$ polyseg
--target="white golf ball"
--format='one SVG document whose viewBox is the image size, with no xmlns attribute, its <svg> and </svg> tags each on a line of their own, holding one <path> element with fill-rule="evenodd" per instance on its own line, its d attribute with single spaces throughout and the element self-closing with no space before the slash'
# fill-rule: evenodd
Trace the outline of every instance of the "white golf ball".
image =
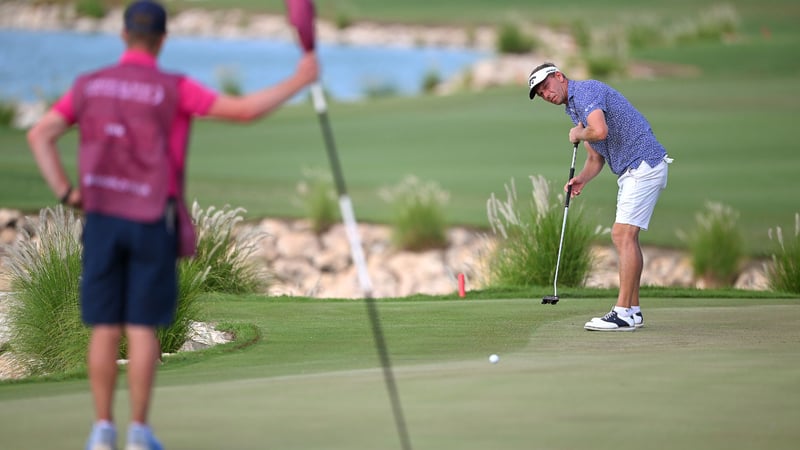
<svg viewBox="0 0 800 450">
<path fill-rule="evenodd" d="M 493 354 L 489 356 L 489 362 L 493 364 L 496 364 L 500 359 L 498 355 L 497 354 Z"/>
</svg>

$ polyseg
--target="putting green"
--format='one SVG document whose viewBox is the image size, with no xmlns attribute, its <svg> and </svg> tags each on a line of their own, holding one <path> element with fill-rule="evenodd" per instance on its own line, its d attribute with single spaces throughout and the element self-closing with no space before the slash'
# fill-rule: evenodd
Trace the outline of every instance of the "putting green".
<svg viewBox="0 0 800 450">
<path fill-rule="evenodd" d="M 696 448 L 709 449 L 796 448 L 800 411 L 798 343 L 800 339 L 800 305 L 762 305 L 731 307 L 648 308 L 646 327 L 631 333 L 602 333 L 582 331 L 585 313 L 571 314 L 571 310 L 585 310 L 587 305 L 572 301 L 562 306 L 569 315 L 543 324 L 534 331 L 527 346 L 515 352 L 500 353 L 501 361 L 493 366 L 482 353 L 469 360 L 400 366 L 395 371 L 414 449 L 581 449 Z M 387 449 L 400 448 L 380 369 L 230 380 L 207 379 L 200 383 L 161 386 L 157 390 L 152 420 L 169 449 Z M 86 381 L 62 383 L 64 394 L 55 389 L 42 389 L 42 396 L 0 400 L 0 430 L 5 448 L 80 448 L 89 424 L 90 399 L 87 392 L 75 388 Z M 126 423 L 126 391 L 118 392 L 118 421 Z"/>
</svg>

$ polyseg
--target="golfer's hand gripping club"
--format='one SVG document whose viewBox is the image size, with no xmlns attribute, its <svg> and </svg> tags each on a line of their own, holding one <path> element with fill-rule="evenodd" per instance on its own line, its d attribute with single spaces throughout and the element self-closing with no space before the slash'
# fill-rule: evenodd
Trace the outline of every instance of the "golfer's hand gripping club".
<svg viewBox="0 0 800 450">
<path fill-rule="evenodd" d="M 574 176 L 575 170 L 575 162 L 576 158 L 577 150 L 579 143 L 574 143 L 573 149 L 573 153 L 571 166 L 569 172 L 568 183 L 565 202 L 565 207 L 569 207 L 570 200 L 572 196 L 572 192 L 573 188 L 572 182 L 571 182 Z"/>
</svg>

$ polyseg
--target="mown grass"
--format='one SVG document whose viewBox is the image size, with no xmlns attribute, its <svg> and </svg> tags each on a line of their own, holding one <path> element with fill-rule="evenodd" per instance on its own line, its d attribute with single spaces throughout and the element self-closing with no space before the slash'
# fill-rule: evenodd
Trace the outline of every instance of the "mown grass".
<svg viewBox="0 0 800 450">
<path fill-rule="evenodd" d="M 372 367 L 380 362 L 375 357 L 370 325 L 362 300 L 205 293 L 194 303 L 200 314 L 196 320 L 215 322 L 218 329 L 232 331 L 236 337 L 233 342 L 198 352 L 188 352 L 169 357 L 159 373 L 171 373 L 175 383 L 202 379 L 204 375 L 234 379 L 241 377 L 270 376 Z M 566 287 L 558 290 L 562 301 L 555 307 L 540 305 L 541 296 L 552 294 L 552 286 L 499 286 L 480 290 L 469 290 L 465 299 L 458 298 L 456 293 L 445 295 L 417 295 L 401 298 L 378 298 L 377 305 L 393 358 L 397 364 L 414 364 L 431 360 L 458 360 L 483 351 L 513 351 L 526 343 L 530 332 L 547 323 L 575 314 L 596 314 L 612 307 L 616 289 L 605 289 Z M 654 308 L 730 307 L 753 305 L 794 305 L 800 300 L 793 293 L 732 289 L 702 289 L 643 286 L 641 292 L 645 312 Z M 0 382 L 0 402 L 9 392 L 14 399 L 14 389 L 4 389 L 6 385 L 40 385 L 44 382 L 67 382 L 86 378 L 85 368 L 64 372 Z M 271 368 L 259 373 L 264 366 Z M 189 373 L 182 370 L 191 366 Z"/>
<path fill-rule="evenodd" d="M 370 0 L 348 0 L 345 4 L 336 0 L 315 0 L 319 16 L 332 20 L 339 13 L 345 13 L 351 21 L 372 20 L 387 22 L 440 23 L 454 23 L 465 24 L 488 23 L 500 24 L 509 20 L 527 19 L 539 23 L 569 23 L 576 17 L 588 17 L 597 22 L 612 22 L 622 17 L 655 14 L 669 19 L 690 16 L 700 9 L 720 3 L 730 4 L 755 21 L 782 19 L 788 26 L 791 17 L 795 17 L 800 11 L 795 3 L 790 0 L 769 0 L 758 2 L 747 0 L 731 0 L 723 2 L 716 0 L 677 0 L 669 3 L 645 2 L 634 0 L 612 0 L 601 3 L 585 0 L 577 0 L 567 3 L 554 3 L 541 0 L 501 0 L 493 2 L 474 0 L 428 2 L 424 0 L 412 0 L 401 2 L 377 2 Z M 277 13 L 282 13 L 286 10 L 282 0 L 209 0 L 202 5 L 211 8 L 242 8 L 247 10 Z M 185 1 L 173 0 L 172 3 L 187 5 Z"/>
<path fill-rule="evenodd" d="M 790 228 L 800 182 L 793 169 L 800 165 L 800 156 L 793 149 L 793 119 L 800 111 L 794 99 L 800 97 L 800 59 L 789 57 L 800 44 L 796 24 L 800 9 L 794 1 L 778 0 L 757 3 L 738 0 L 730 2 L 742 17 L 741 33 L 730 43 L 701 42 L 678 46 L 634 51 L 631 58 L 694 66 L 701 74 L 690 78 L 643 80 L 611 80 L 649 119 L 656 133 L 676 160 L 671 169 L 669 186 L 658 204 L 651 229 L 642 235 L 643 244 L 682 247 L 674 230 L 691 228 L 693 217 L 708 201 L 724 203 L 741 212 L 741 225 L 748 253 L 764 255 L 769 250 L 767 229 L 772 226 Z M 379 187 L 408 173 L 436 182 L 452 195 L 444 214 L 449 223 L 488 227 L 484 206 L 491 193 L 502 191 L 505 180 L 540 174 L 561 185 L 569 159 L 566 132 L 570 124 L 558 107 L 528 101 L 521 86 L 446 97 L 384 98 L 358 104 L 331 104 L 331 118 L 348 186 L 359 220 L 388 223 L 393 211 L 377 194 Z M 207 205 L 232 205 L 247 209 L 249 218 L 268 216 L 303 217 L 306 213 L 292 201 L 304 167 L 328 167 L 314 111 L 309 105 L 294 105 L 281 110 L 267 121 L 243 126 L 198 122 L 193 134 L 188 177 L 189 196 Z M 472 18 L 501 23 L 512 13 L 555 25 L 577 10 L 601 23 L 612 23 L 644 13 L 666 18 L 690 17 L 696 9 L 717 3 L 682 0 L 664 6 L 621 0 L 602 5 L 584 0 L 563 4 L 510 0 L 488 3 L 470 0 L 455 7 L 448 2 L 421 5 L 419 0 L 389 3 L 352 0 L 347 7 L 354 15 L 390 21 L 412 19 L 451 23 Z M 32 162 L 21 132 L 0 128 L 0 207 L 20 208 L 31 213 L 54 201 Z M 588 215 L 596 224 L 608 225 L 613 219 L 616 186 L 612 175 L 605 170 L 580 197 Z M 205 2 L 203 6 L 248 7 L 282 12 L 284 2 L 233 0 L 229 2 Z M 63 158 L 74 174 L 75 136 L 73 132 L 63 143 Z M 320 12 L 333 7 L 333 2 L 319 1 Z"/>
<path fill-rule="evenodd" d="M 652 297 L 646 289 L 647 327 L 634 333 L 597 334 L 583 331 L 582 322 L 611 306 L 612 299 L 569 296 L 556 306 L 539 305 L 538 298 L 495 298 L 497 294 L 469 292 L 466 299 L 449 296 L 378 300 L 378 304 L 414 448 L 577 448 L 579 443 L 592 438 L 594 448 L 639 448 L 638 440 L 659 436 L 659 442 L 684 448 L 694 445 L 709 449 L 751 448 L 755 441 L 776 449 L 792 448 L 796 438 L 797 397 L 790 388 L 796 375 L 797 323 L 797 298 L 700 298 Z M 366 312 L 362 301 L 211 295 L 203 299 L 203 310 L 238 331 L 241 341 L 203 353 L 169 358 L 160 369 L 152 422 L 165 441 L 175 448 L 262 448 L 267 444 L 283 448 L 328 449 L 395 448 L 396 435 Z M 80 445 L 90 413 L 75 414 L 75 404 L 89 403 L 84 380 L 68 379 L 58 382 L 0 383 L 0 414 L 5 443 L 19 449 L 27 446 Z M 626 375 L 637 381 L 625 384 L 626 392 L 649 401 L 632 402 L 628 408 L 610 409 L 598 406 Z M 603 427 L 618 420 L 629 425 L 632 440 L 604 439 Z M 128 417 L 126 393 L 122 387 L 118 393 L 117 419 L 124 424 Z M 31 433 L 28 423 L 32 415 L 49 423 L 48 432 Z M 614 365 L 604 365 L 609 349 L 624 349 L 626 357 Z M 768 328 L 755 324 L 778 314 L 785 319 Z M 490 365 L 486 359 L 491 352 L 502 355 L 499 365 Z"/>
<path fill-rule="evenodd" d="M 341 161 L 358 219 L 388 224 L 392 210 L 378 195 L 379 187 L 408 173 L 436 182 L 452 195 L 444 213 L 449 223 L 488 227 L 484 204 L 492 192 L 500 193 L 508 178 L 526 179 L 531 175 L 543 175 L 557 186 L 565 183 L 571 148 L 566 139 L 569 122 L 559 107 L 541 103 L 531 105 L 519 88 L 506 88 L 449 97 L 397 98 L 359 104 L 331 104 L 331 117 L 340 150 Z M 773 225 L 791 229 L 790 216 L 797 209 L 796 193 L 800 191 L 800 180 L 795 173 L 800 163 L 800 154 L 793 150 L 793 119 L 800 109 L 791 99 L 800 96 L 800 85 L 792 78 L 768 78 L 756 83 L 751 79 L 716 79 L 703 77 L 685 80 L 636 80 L 613 83 L 646 114 L 657 134 L 676 161 L 671 165 L 669 184 L 659 202 L 650 230 L 642 235 L 643 244 L 681 247 L 674 230 L 691 228 L 695 213 L 702 210 L 707 200 L 723 203 L 741 212 L 741 224 L 748 252 L 764 253 L 768 247 L 767 229 Z M 189 196 L 207 205 L 233 205 L 245 208 L 250 218 L 269 216 L 302 217 L 305 212 L 291 201 L 305 166 L 327 167 L 322 139 L 311 106 L 299 105 L 285 108 L 265 122 L 244 126 L 200 122 L 195 128 L 190 155 L 188 182 Z M 0 129 L 0 205 L 31 211 L 54 201 L 40 177 L 25 146 L 23 132 Z M 605 170 L 584 192 L 579 201 L 596 224 L 609 225 L 613 218 L 616 187 L 614 176 Z M 71 132 L 62 145 L 65 164 L 74 172 L 75 135 Z M 580 151 L 577 164 L 580 168 L 586 156 Z"/>
<path fill-rule="evenodd" d="M 197 302 L 205 320 L 212 318 L 219 328 L 234 331 L 237 337 L 234 342 L 200 352 L 184 353 L 169 358 L 159 372 L 161 381 L 168 384 L 180 384 L 208 376 L 217 380 L 302 374 L 373 367 L 378 364 L 369 321 L 362 301 L 346 299 L 322 299 L 291 297 L 268 297 L 257 295 L 206 294 Z M 464 299 L 449 295 L 378 299 L 377 304 L 393 360 L 397 365 L 416 364 L 432 361 L 454 361 L 485 353 L 514 351 L 526 346 L 532 332 L 549 323 L 575 315 L 596 314 L 612 307 L 611 289 L 566 288 L 559 292 L 562 301 L 556 306 L 540 305 L 540 298 L 553 287 L 531 287 L 523 290 L 519 288 L 497 288 L 468 292 Z M 642 287 L 643 309 L 646 313 L 661 308 L 698 308 L 764 305 L 797 305 L 797 294 L 758 292 L 730 289 L 708 290 Z M 26 388 L 12 389 L 11 385 L 40 385 L 42 381 L 65 381 L 82 378 L 85 374 L 76 372 L 0 382 L 0 400 L 16 397 L 15 392 L 30 392 Z"/>
<path fill-rule="evenodd" d="M 458 299 L 454 296 L 381 299 L 379 306 L 415 448 L 501 449 L 638 448 L 645 442 L 666 448 L 795 448 L 797 440 L 797 304 L 796 295 L 747 291 L 644 288 L 642 294 L 649 325 L 634 333 L 593 334 L 580 329 L 584 320 L 611 307 L 615 290 L 564 289 L 555 308 L 537 304 L 550 288 L 496 288 Z M 171 359 L 160 369 L 153 420 L 165 441 L 174 448 L 237 448 L 372 449 L 398 446 L 363 304 L 359 301 L 208 295 L 202 301 L 204 316 L 238 332 L 237 343 Z M 646 114 L 676 160 L 650 232 L 643 234 L 643 243 L 675 244 L 675 228 L 688 228 L 706 200 L 719 201 L 738 209 L 751 252 L 768 248 L 767 227 L 792 228 L 799 183 L 792 120 L 798 113 L 798 59 L 786 57 L 796 49 L 798 5 L 787 0 L 757 2 L 733 1 L 745 18 L 744 29 L 756 33 L 764 19 L 774 32 L 770 40 L 653 51 L 638 56 L 697 65 L 704 75 L 692 79 L 614 82 Z M 446 98 L 388 99 L 357 105 L 331 104 L 332 119 L 357 215 L 381 222 L 389 216 L 376 193 L 377 186 L 408 172 L 439 183 L 452 194 L 448 217 L 454 223 L 485 224 L 485 200 L 510 178 L 540 174 L 562 184 L 568 163 L 567 120 L 557 108 L 529 103 L 518 87 Z M 285 109 L 268 121 L 247 127 L 201 123 L 195 129 L 189 176 L 189 191 L 204 204 L 244 206 L 252 216 L 301 214 L 289 202 L 303 166 L 327 166 L 313 111 L 303 105 Z M 61 378 L 0 384 L 0 433 L 9 448 L 81 447 L 90 418 L 89 397 L 82 373 Z M 687 0 L 654 5 L 634 1 L 549 3 L 518 0 L 499 2 L 468 1 L 453 3 L 349 1 L 350 15 L 427 21 L 502 20 L 514 9 L 554 20 L 579 13 L 605 20 L 623 11 L 687 15 L 698 6 Z M 20 132 L 0 129 L 0 204 L 32 211 L 54 202 L 35 169 Z M 580 198 L 603 224 L 613 218 L 614 178 L 605 172 Z M 625 408 L 607 409 L 609 394 L 623 390 L 631 400 Z M 117 394 L 119 421 L 127 419 L 125 391 Z M 74 161 L 74 133 L 64 145 L 64 161 Z M 626 357 L 609 366 L 608 349 L 623 349 Z M 262 2 L 231 0 L 223 5 L 261 7 Z M 501 353 L 501 364 L 491 367 L 484 358 L 490 353 Z M 624 440 L 608 430 L 625 423 Z M 738 53 L 759 61 L 758 68 L 737 57 Z M 320 8 L 332 8 L 333 2 L 319 1 Z M 277 10 L 282 2 L 266 1 Z"/>
</svg>

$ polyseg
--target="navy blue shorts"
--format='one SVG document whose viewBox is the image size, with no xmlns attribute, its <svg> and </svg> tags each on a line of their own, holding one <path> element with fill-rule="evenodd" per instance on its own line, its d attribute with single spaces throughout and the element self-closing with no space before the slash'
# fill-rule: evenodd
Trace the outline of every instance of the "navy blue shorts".
<svg viewBox="0 0 800 450">
<path fill-rule="evenodd" d="M 87 325 L 110 324 L 129 324 L 153 326 L 169 326 L 174 319 L 177 302 L 177 238 L 174 226 L 168 227 L 165 219 L 152 223 L 145 224 L 94 213 L 87 213 L 83 234 L 83 269 L 81 283 L 81 311 L 83 320 Z"/>
</svg>

